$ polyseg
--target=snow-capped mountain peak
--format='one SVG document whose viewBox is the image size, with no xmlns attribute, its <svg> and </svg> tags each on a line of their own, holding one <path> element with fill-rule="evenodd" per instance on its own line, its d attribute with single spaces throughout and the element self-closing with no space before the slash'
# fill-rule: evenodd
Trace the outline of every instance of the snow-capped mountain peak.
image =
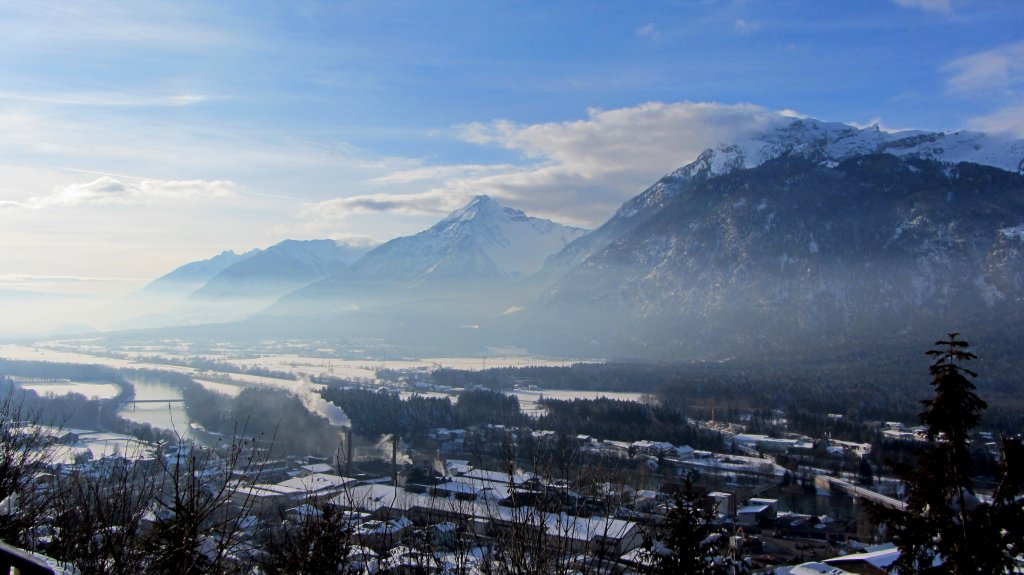
<svg viewBox="0 0 1024 575">
<path fill-rule="evenodd" d="M 790 118 L 781 125 L 734 142 L 720 143 L 703 151 L 691 162 L 665 176 L 642 194 L 626 202 L 618 211 L 614 219 L 629 219 L 651 208 L 657 208 L 691 184 L 736 170 L 754 168 L 770 160 L 786 156 L 802 157 L 832 168 L 844 160 L 857 156 L 884 153 L 902 157 L 913 157 L 953 164 L 967 161 L 1024 175 L 1024 140 L 1015 140 L 974 131 L 930 132 L 917 130 L 887 131 L 875 125 L 862 128 L 837 122 L 825 122 L 810 118 Z"/>
<path fill-rule="evenodd" d="M 530 218 L 523 212 L 519 210 L 502 206 L 497 202 L 486 195 L 475 196 L 467 205 L 454 211 L 434 226 L 442 228 L 461 223 L 470 222 L 486 222 L 506 219 L 517 220 L 526 220 Z"/>
<path fill-rule="evenodd" d="M 882 130 L 876 124 L 863 128 L 835 122 L 825 122 L 808 118 L 794 118 L 784 125 L 737 142 L 719 144 L 713 148 L 708 148 L 693 162 L 673 172 L 670 176 L 691 178 L 699 174 L 710 176 L 720 175 L 738 169 L 755 167 L 769 160 L 788 155 L 800 156 L 827 165 L 832 165 L 854 156 L 880 153 L 929 159 L 949 163 L 970 162 L 1024 174 L 1024 141 L 1007 139 L 972 131 L 932 132 L 913 130 L 891 132 Z"/>
<path fill-rule="evenodd" d="M 456 210 L 427 230 L 414 235 L 395 239 L 370 252 L 355 266 L 358 272 L 367 277 L 412 279 L 418 277 L 450 278 L 476 276 L 508 277 L 513 278 L 527 276 L 539 270 L 545 259 L 585 233 L 582 229 L 561 225 L 548 220 L 528 216 L 522 211 L 502 206 L 488 196 L 476 196 L 467 205 Z"/>
</svg>

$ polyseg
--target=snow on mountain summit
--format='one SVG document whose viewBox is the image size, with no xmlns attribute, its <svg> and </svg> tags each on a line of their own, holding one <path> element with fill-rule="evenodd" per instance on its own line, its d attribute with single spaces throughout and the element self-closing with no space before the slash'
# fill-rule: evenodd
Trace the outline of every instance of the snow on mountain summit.
<svg viewBox="0 0 1024 575">
<path fill-rule="evenodd" d="M 467 205 L 454 211 L 433 227 L 440 227 L 467 222 L 507 219 L 518 220 L 526 220 L 530 218 L 522 211 L 502 206 L 486 195 L 475 196 Z"/>
<path fill-rule="evenodd" d="M 524 277 L 540 269 L 545 259 L 585 233 L 582 229 L 564 226 L 548 220 L 528 216 L 522 211 L 502 206 L 488 196 L 478 196 L 465 206 L 453 212 L 430 228 L 417 234 L 392 240 L 372 251 L 355 265 L 355 271 L 365 277 L 409 279 L 419 276 L 452 278 L 466 276 Z"/>
<path fill-rule="evenodd" d="M 625 221 L 630 229 L 651 209 L 657 209 L 687 187 L 703 180 L 742 169 L 755 168 L 770 160 L 786 156 L 805 158 L 827 167 L 834 167 L 844 160 L 857 156 L 883 153 L 901 157 L 913 157 L 952 164 L 968 162 L 989 166 L 1024 175 L 1024 141 L 972 131 L 930 132 L 917 130 L 887 131 L 874 125 L 862 128 L 838 122 L 826 122 L 810 118 L 786 118 L 782 124 L 733 142 L 720 143 L 706 149 L 691 162 L 669 173 L 641 194 L 624 203 L 611 220 L 599 229 L 622 227 Z"/>
<path fill-rule="evenodd" d="M 752 168 L 772 159 L 788 155 L 804 157 L 826 165 L 832 165 L 854 156 L 880 153 L 934 160 L 949 163 L 970 162 L 1024 174 L 1024 140 L 1011 140 L 973 131 L 931 132 L 912 130 L 891 132 L 882 130 L 876 125 L 863 128 L 835 122 L 825 122 L 808 118 L 794 118 L 784 125 L 737 142 L 720 144 L 713 148 L 706 149 L 696 160 L 671 174 L 678 177 L 692 176 L 702 173 L 712 176 L 727 173 L 735 169 Z"/>
</svg>

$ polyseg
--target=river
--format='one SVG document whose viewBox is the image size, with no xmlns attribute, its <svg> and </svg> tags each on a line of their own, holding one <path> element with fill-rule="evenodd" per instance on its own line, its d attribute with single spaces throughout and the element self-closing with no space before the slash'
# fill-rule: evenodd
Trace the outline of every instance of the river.
<svg viewBox="0 0 1024 575">
<path fill-rule="evenodd" d="M 178 400 L 173 403 L 125 403 L 118 412 L 121 417 L 139 423 L 146 423 L 159 428 L 173 430 L 184 436 L 189 429 L 190 421 L 181 402 L 182 394 L 180 390 L 167 384 L 149 381 L 131 381 L 135 388 L 135 400 Z"/>
</svg>

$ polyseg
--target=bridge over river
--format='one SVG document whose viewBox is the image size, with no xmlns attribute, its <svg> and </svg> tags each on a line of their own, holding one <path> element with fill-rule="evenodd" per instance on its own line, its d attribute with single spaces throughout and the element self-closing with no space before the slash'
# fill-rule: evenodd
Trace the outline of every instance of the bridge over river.
<svg viewBox="0 0 1024 575">
<path fill-rule="evenodd" d="M 888 508 L 902 511 L 906 509 L 906 503 L 898 499 L 881 494 L 845 480 L 825 475 L 815 475 L 815 486 L 824 489 L 829 489 L 843 492 L 853 497 L 868 500 Z"/>
<path fill-rule="evenodd" d="M 179 398 L 169 398 L 167 399 L 136 399 L 126 400 L 122 402 L 123 406 L 131 405 L 131 409 L 135 409 L 138 404 L 166 404 L 169 406 L 172 404 L 183 404 L 185 399 Z"/>
</svg>

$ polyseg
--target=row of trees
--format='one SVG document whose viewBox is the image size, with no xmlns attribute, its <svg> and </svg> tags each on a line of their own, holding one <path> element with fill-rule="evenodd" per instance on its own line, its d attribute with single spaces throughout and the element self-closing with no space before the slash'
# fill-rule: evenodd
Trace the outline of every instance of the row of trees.
<svg viewBox="0 0 1024 575">
<path fill-rule="evenodd" d="M 231 373 L 289 380 L 296 380 L 296 374 L 289 372 L 269 369 L 255 365 L 238 364 L 199 356 L 181 358 L 162 356 L 141 356 L 136 358 L 130 358 L 137 361 L 163 365 L 171 365 L 221 373 Z"/>
<path fill-rule="evenodd" d="M 771 410 L 782 410 L 797 431 L 817 438 L 826 431 L 839 433 L 838 438 L 854 441 L 871 441 L 874 427 L 862 425 L 869 421 L 915 421 L 918 408 L 914 374 L 928 365 L 911 360 L 903 350 L 881 349 L 851 350 L 847 356 L 821 358 L 810 356 L 788 361 L 772 358 L 676 364 L 606 363 L 582 363 L 564 367 L 506 367 L 476 371 L 445 369 L 436 370 L 431 374 L 436 384 L 468 388 L 479 385 L 498 390 L 508 390 L 517 385 L 535 384 L 545 389 L 593 390 L 655 394 L 662 404 L 681 411 L 691 418 L 738 421 L 738 414 L 765 413 L 757 420 L 769 422 Z M 1019 407 L 1019 382 L 1011 365 L 990 358 L 985 364 L 986 370 L 995 371 L 983 384 L 985 394 L 998 399 L 983 415 L 982 425 L 994 431 L 1012 433 L 1021 428 L 1024 420 Z M 845 420 L 837 430 L 835 421 L 826 417 L 830 413 L 843 415 Z M 862 360 L 865 355 L 874 358 L 869 365 Z"/>
<path fill-rule="evenodd" d="M 482 390 L 474 390 L 463 392 L 454 404 L 448 397 L 428 397 L 416 395 L 403 399 L 397 394 L 383 393 L 368 389 L 351 388 L 347 389 L 326 389 L 321 392 L 322 398 L 341 407 L 351 419 L 353 433 L 372 439 L 388 434 L 395 434 L 414 442 L 426 437 L 430 430 L 441 427 L 456 428 L 488 423 L 510 425 L 524 425 L 530 420 L 520 411 L 517 398 L 505 394 Z"/>
<path fill-rule="evenodd" d="M 721 451 L 723 446 L 721 435 L 715 432 L 703 431 L 689 423 L 684 412 L 659 402 L 645 403 L 605 398 L 590 399 L 558 400 L 544 399 L 540 403 L 547 411 L 533 424 L 542 429 L 552 429 L 564 435 L 586 434 L 596 438 L 623 441 L 652 440 L 669 442 L 678 445 L 689 445 L 699 449 Z"/>
</svg>

